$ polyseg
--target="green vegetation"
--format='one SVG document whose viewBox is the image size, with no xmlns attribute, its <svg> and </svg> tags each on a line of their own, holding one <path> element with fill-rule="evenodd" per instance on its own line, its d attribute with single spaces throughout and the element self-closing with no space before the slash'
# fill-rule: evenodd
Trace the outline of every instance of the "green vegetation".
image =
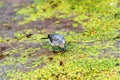
<svg viewBox="0 0 120 80">
<path fill-rule="evenodd" d="M 63 32 L 62 30 L 55 32 L 61 34 L 66 37 L 65 38 L 67 43 L 66 44 L 67 51 L 63 54 L 59 53 L 55 54 L 52 53 L 52 49 L 50 45 L 50 44 L 47 43 L 47 40 L 42 40 L 41 38 L 46 36 L 46 34 L 42 31 L 27 29 L 23 31 L 19 31 L 14 34 L 15 38 L 16 39 L 11 39 L 10 38 L 8 42 L 5 42 L 8 40 L 0 38 L 0 42 L 1 42 L 9 43 L 13 40 L 19 42 L 17 43 L 24 42 L 25 45 L 26 44 L 32 43 L 36 43 L 40 44 L 40 47 L 31 47 L 27 48 L 22 44 L 17 48 L 15 48 L 9 51 L 4 52 L 3 54 L 7 56 L 9 54 L 10 56 L 5 58 L 5 61 L 0 64 L 1 65 L 15 65 L 18 63 L 25 66 L 21 69 L 15 67 L 15 69 L 8 70 L 6 73 L 6 77 L 10 79 L 11 80 L 119 80 L 120 78 L 120 58 L 116 58 L 114 53 L 120 54 L 120 47 L 118 48 L 114 47 L 115 42 L 114 38 L 115 38 L 119 35 L 118 30 L 120 30 L 120 9 L 117 5 L 120 1 L 118 0 L 85 0 L 34 0 L 34 2 L 32 5 L 28 5 L 27 8 L 23 8 L 18 11 L 16 15 L 22 15 L 29 16 L 19 23 L 20 25 L 34 21 L 39 20 L 43 21 L 47 18 L 48 19 L 52 19 L 50 18 L 54 17 L 58 19 L 65 18 L 73 21 L 71 27 L 77 28 L 80 23 L 84 29 L 84 33 L 78 33 L 71 31 L 67 32 Z M 26 36 L 32 33 L 33 32 L 39 32 L 35 34 L 33 34 L 29 37 Z M 15 54 L 20 54 L 19 57 L 14 57 Z M 60 24 L 60 21 L 56 21 L 55 24 Z M 76 23 L 73 22 L 75 21 Z"/>
<path fill-rule="evenodd" d="M 4 6 L 3 5 L 2 1 L 0 1 L 0 7 Z"/>
<path fill-rule="evenodd" d="M 6 58 L 6 62 L 3 62 L 2 65 L 15 65 L 18 63 L 26 66 L 25 69 L 26 70 L 28 69 L 29 71 L 24 71 L 20 69 L 16 70 L 10 70 L 6 72 L 7 77 L 10 77 L 10 80 L 17 80 L 15 79 L 22 80 L 34 80 L 38 79 L 49 80 L 59 80 L 57 79 L 63 80 L 67 79 L 68 80 L 72 80 L 70 79 L 77 80 L 83 79 L 81 80 L 89 80 L 93 79 L 100 80 L 108 80 L 110 79 L 115 80 L 120 79 L 120 74 L 119 72 L 120 68 L 119 66 L 120 60 L 119 58 L 115 58 L 112 52 L 112 51 L 116 51 L 120 52 L 120 50 L 113 46 L 114 42 L 115 41 L 111 40 L 105 43 L 101 44 L 101 41 L 98 41 L 94 42 L 93 43 L 91 47 L 90 45 L 88 44 L 93 42 L 90 42 L 83 42 L 82 43 L 70 42 L 75 40 L 73 39 L 77 39 L 74 35 L 73 38 L 66 36 L 67 44 L 66 43 L 67 49 L 69 51 L 67 51 L 63 54 L 60 53 L 54 54 L 51 52 L 49 56 L 45 55 L 44 54 L 36 57 L 32 57 L 28 56 L 31 54 L 33 56 L 37 54 L 35 52 L 43 49 L 44 48 L 48 49 L 51 51 L 53 50 L 49 44 L 45 45 L 43 44 L 47 42 L 40 39 L 41 38 L 47 35 L 43 34 L 35 34 L 28 38 L 23 38 L 18 40 L 21 42 L 23 42 L 28 41 L 25 43 L 38 42 L 41 44 L 42 42 L 43 46 L 40 48 L 29 48 L 24 50 L 24 46 L 20 46 L 20 48 L 19 49 L 15 49 L 8 52 L 3 53 L 7 55 L 8 54 L 13 55 L 19 53 L 20 55 L 22 56 L 16 58 L 12 56 Z M 101 50 L 105 50 L 106 49 L 110 49 L 111 52 L 104 53 L 102 54 Z M 61 32 L 57 32 L 57 33 L 61 33 L 63 35 L 67 35 Z M 20 33 L 21 32 L 16 32 L 15 35 Z M 25 30 L 25 32 L 29 32 L 29 30 Z M 28 64 L 28 61 L 30 61 L 32 62 Z M 22 53 L 20 53 L 19 52 L 19 51 L 21 52 L 22 50 Z"/>
<path fill-rule="evenodd" d="M 47 1 L 41 0 L 35 0 L 35 3 L 31 5 L 30 5 L 26 8 L 21 8 L 23 9 L 19 10 L 17 14 L 23 14 L 27 16 L 30 16 L 23 19 L 25 20 L 21 22 L 18 24 L 22 24 L 30 22 L 31 20 L 34 21 L 38 19 L 43 20 L 47 18 L 53 18 L 51 17 L 62 18 L 68 18 L 70 20 L 77 21 L 77 23 L 72 23 L 74 24 L 70 27 L 77 27 L 79 23 L 80 24 L 85 28 L 84 36 L 89 36 L 93 39 L 110 39 L 116 37 L 118 35 L 117 31 L 119 28 L 119 21 L 120 23 L 119 16 L 119 12 L 120 8 L 118 7 L 117 6 L 118 1 L 116 0 L 113 1 L 109 0 L 103 1 L 105 0 L 93 0 L 95 1 L 90 0 L 82 1 L 83 0 L 78 1 L 72 0 L 69 1 L 65 0 L 45 0 Z M 72 16 L 76 16 L 72 18 L 71 18 Z M 88 20 L 85 22 L 83 21 Z"/>
</svg>

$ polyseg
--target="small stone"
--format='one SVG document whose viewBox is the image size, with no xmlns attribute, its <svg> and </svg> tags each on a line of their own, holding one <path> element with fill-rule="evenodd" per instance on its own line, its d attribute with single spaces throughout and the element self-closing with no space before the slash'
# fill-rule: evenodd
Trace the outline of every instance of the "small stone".
<svg viewBox="0 0 120 80">
<path fill-rule="evenodd" d="M 60 61 L 60 66 L 64 65 L 64 62 L 62 61 Z"/>
</svg>

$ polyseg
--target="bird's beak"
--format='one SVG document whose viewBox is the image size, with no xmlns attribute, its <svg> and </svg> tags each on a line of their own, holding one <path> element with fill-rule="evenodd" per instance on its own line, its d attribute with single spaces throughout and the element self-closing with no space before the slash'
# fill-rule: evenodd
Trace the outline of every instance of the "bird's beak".
<svg viewBox="0 0 120 80">
<path fill-rule="evenodd" d="M 66 51 L 65 48 L 62 48 L 62 52 L 65 52 Z"/>
</svg>

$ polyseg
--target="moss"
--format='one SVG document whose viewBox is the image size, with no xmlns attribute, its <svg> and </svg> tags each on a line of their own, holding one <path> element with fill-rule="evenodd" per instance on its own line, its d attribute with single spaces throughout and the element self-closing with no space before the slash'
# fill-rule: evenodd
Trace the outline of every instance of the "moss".
<svg viewBox="0 0 120 80">
<path fill-rule="evenodd" d="M 16 70 L 9 70 L 6 74 L 9 79 L 14 80 L 18 79 L 23 80 L 34 80 L 38 79 L 49 80 L 72 80 L 70 79 L 77 80 L 87 80 L 85 79 L 92 80 L 94 79 L 99 80 L 109 80 L 111 79 L 116 80 L 120 78 L 119 70 L 120 70 L 119 66 L 120 60 L 119 58 L 114 58 L 114 53 L 119 52 L 120 52 L 120 48 L 117 48 L 114 46 L 115 42 L 114 38 L 118 36 L 119 33 L 116 31 L 120 28 L 119 23 L 120 22 L 119 17 L 119 8 L 116 6 L 118 1 L 116 0 L 112 2 L 109 0 L 106 1 L 102 0 L 97 0 L 93 1 L 89 0 L 84 1 L 82 0 L 78 2 L 74 0 L 67 1 L 55 0 L 54 1 L 48 0 L 47 1 L 41 0 L 35 0 L 35 2 L 31 5 L 18 11 L 18 14 L 23 14 L 29 16 L 22 22 L 20 22 L 20 24 L 24 24 L 28 22 L 37 20 L 38 18 L 41 20 L 48 18 L 56 17 L 57 18 L 67 18 L 73 21 L 74 21 L 78 23 L 73 23 L 71 27 L 77 28 L 79 23 L 80 24 L 84 27 L 85 31 L 82 33 L 76 33 L 72 31 L 68 32 L 59 31 L 55 32 L 61 34 L 66 37 L 65 38 L 66 42 L 66 47 L 67 51 L 63 54 L 59 52 L 60 53 L 54 54 L 52 53 L 52 49 L 50 45 L 47 41 L 41 39 L 42 37 L 46 37 L 46 35 L 42 29 L 42 31 L 34 30 L 28 29 L 30 30 L 25 30 L 22 32 L 16 32 L 15 35 L 16 39 L 10 39 L 11 41 L 9 42 L 15 41 L 22 42 L 30 44 L 31 43 L 36 43 L 40 44 L 40 48 L 28 48 L 26 49 L 23 45 L 18 49 L 14 49 L 7 51 L 6 50 L 3 54 L 5 55 L 10 54 L 10 57 L 5 57 L 6 61 L 1 64 L 4 65 L 15 65 L 17 61 L 18 62 L 28 67 L 33 69 L 28 71 L 24 72 L 18 69 Z M 16 54 L 17 53 L 22 54 L 17 58 L 13 57 L 12 55 Z M 42 52 L 34 53 L 37 51 L 42 50 L 45 49 L 49 51 L 47 52 Z M 0 38 L 0 42 L 7 42 L 7 40 L 5 39 Z M 28 55 L 33 54 L 37 56 L 38 57 L 31 57 Z M 33 32 L 39 32 L 33 34 L 28 37 L 27 35 L 31 34 Z M 56 24 L 60 24 L 59 20 L 54 23 Z M 28 64 L 29 60 L 30 61 L 29 66 Z M 71 19 L 72 16 L 76 16 L 74 17 Z M 21 51 L 23 52 L 18 52 Z"/>
<path fill-rule="evenodd" d="M 51 54 L 50 56 L 43 55 L 36 57 L 38 58 L 34 58 L 30 59 L 29 54 L 35 54 L 33 53 L 41 48 L 29 48 L 24 51 L 21 55 L 21 56 L 15 59 L 15 61 L 13 57 L 8 57 L 7 61 L 5 62 L 15 64 L 16 61 L 24 65 L 26 64 L 28 60 L 30 60 L 34 61 L 29 64 L 30 69 L 31 68 L 34 68 L 36 69 L 34 70 L 23 73 L 22 71 L 15 71 L 11 73 L 11 70 L 7 72 L 7 77 L 12 77 L 9 79 L 14 80 L 14 79 L 16 80 L 19 76 L 19 79 L 23 80 L 27 80 L 31 79 L 35 80 L 36 79 L 49 79 L 47 80 L 54 79 L 92 79 L 107 79 L 109 80 L 111 77 L 111 79 L 115 79 L 119 78 L 119 75 L 117 73 L 119 69 L 116 69 L 116 64 L 119 63 L 119 59 L 120 58 L 116 59 L 111 55 L 111 57 L 107 58 L 102 57 L 100 58 L 99 59 L 98 55 L 101 54 L 100 50 L 109 48 L 113 50 L 117 49 L 113 46 L 114 42 L 114 41 L 110 40 L 112 41 L 108 41 L 105 43 L 100 42 L 102 41 L 97 41 L 92 43 L 90 42 L 83 42 L 79 43 L 75 42 L 70 42 L 66 44 L 67 51 L 64 54 L 58 53 L 54 55 Z M 44 42 L 41 40 L 39 41 L 39 37 L 41 37 L 44 35 L 40 34 L 34 34 L 31 38 L 27 38 L 25 39 L 29 39 L 30 42 L 38 41 L 41 43 L 43 43 Z M 47 43 L 48 44 L 42 47 L 44 48 L 50 48 L 50 45 Z M 13 52 L 17 52 L 16 50 L 12 50 L 10 54 L 16 54 Z M 60 32 L 56 32 L 61 34 L 66 35 L 66 33 Z M 65 36 L 66 40 L 69 40 L 69 37 L 70 36 Z M 72 37 L 70 40 L 72 40 L 77 39 L 75 35 L 73 39 Z M 41 65 L 44 65 L 44 66 L 40 68 L 35 68 L 37 67 Z M 72 36 L 73 34 L 77 35 L 76 33 L 70 33 Z M 43 41 L 45 42 L 46 42 L 48 41 Z M 7 55 L 9 53 L 8 51 Z M 2 63 L 5 64 L 7 63 Z M 115 73 L 112 75 L 111 74 Z M 51 59 L 52 57 L 52 61 Z M 110 74 L 111 76 L 109 76 Z M 90 45 L 91 44 L 93 45 Z M 44 64 L 45 62 L 45 65 Z"/>
<path fill-rule="evenodd" d="M 4 2 L 0 1 L 0 7 L 3 7 L 3 3 Z"/>
</svg>

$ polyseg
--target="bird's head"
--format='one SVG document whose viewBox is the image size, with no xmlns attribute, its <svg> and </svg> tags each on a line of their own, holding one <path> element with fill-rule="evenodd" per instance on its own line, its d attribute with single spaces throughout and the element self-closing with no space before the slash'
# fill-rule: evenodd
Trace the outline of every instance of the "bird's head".
<svg viewBox="0 0 120 80">
<path fill-rule="evenodd" d="M 60 40 L 58 42 L 58 46 L 63 50 L 61 51 L 65 51 L 65 41 L 64 40 Z"/>
</svg>

